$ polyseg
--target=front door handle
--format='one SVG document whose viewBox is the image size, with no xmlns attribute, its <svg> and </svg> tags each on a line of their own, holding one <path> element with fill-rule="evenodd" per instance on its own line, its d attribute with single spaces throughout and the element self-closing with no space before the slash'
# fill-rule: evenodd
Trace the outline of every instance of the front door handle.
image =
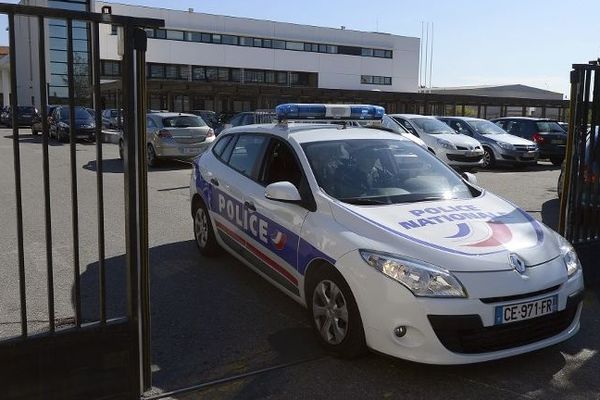
<svg viewBox="0 0 600 400">
<path fill-rule="evenodd" d="M 215 178 L 211 178 L 210 181 L 214 186 L 219 186 L 219 181 Z"/>
<path fill-rule="evenodd" d="M 251 202 L 245 201 L 244 203 L 244 207 L 252 211 L 256 211 L 256 209 L 255 205 Z"/>
</svg>

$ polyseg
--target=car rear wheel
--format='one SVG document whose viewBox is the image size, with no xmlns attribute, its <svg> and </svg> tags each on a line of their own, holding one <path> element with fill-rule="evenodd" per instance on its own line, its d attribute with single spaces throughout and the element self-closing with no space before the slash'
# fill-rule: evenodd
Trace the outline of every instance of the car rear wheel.
<svg viewBox="0 0 600 400">
<path fill-rule="evenodd" d="M 148 143 L 147 150 L 147 162 L 149 166 L 154 167 L 158 164 L 158 159 L 156 155 L 155 151 L 152 145 Z"/>
<path fill-rule="evenodd" d="M 495 163 L 495 158 L 493 152 L 489 149 L 488 148 L 484 148 L 483 163 L 483 167 L 487 169 L 494 167 Z"/>
<path fill-rule="evenodd" d="M 564 158 L 562 157 L 550 157 L 550 159 L 551 163 L 555 166 L 559 166 L 563 164 Z"/>
<path fill-rule="evenodd" d="M 222 250 L 217 241 L 207 209 L 203 202 L 200 202 L 194 211 L 193 216 L 195 240 L 201 254 L 205 256 L 214 256 L 220 254 Z"/>
<path fill-rule="evenodd" d="M 307 287 L 307 294 L 306 299 L 313 327 L 323 347 L 335 355 L 346 358 L 352 358 L 365 353 L 367 349 L 361 317 L 353 295 L 348 285 L 340 274 L 331 267 L 324 265 L 318 265 L 319 270 L 311 275 Z"/>
</svg>

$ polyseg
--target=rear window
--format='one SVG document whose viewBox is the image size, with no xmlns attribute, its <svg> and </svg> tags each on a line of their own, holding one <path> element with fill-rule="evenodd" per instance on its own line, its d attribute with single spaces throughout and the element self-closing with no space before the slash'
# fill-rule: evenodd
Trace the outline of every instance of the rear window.
<svg viewBox="0 0 600 400">
<path fill-rule="evenodd" d="M 18 106 L 17 109 L 19 113 L 34 113 L 35 111 L 34 107 L 28 106 Z"/>
<path fill-rule="evenodd" d="M 164 127 L 171 128 L 177 128 L 198 127 L 202 127 L 206 126 L 205 122 L 199 117 L 195 116 L 176 116 L 172 117 L 163 118 L 162 122 Z"/>
<path fill-rule="evenodd" d="M 564 131 L 557 122 L 551 121 L 541 121 L 536 123 L 537 129 L 540 132 L 555 132 L 564 133 Z"/>
</svg>

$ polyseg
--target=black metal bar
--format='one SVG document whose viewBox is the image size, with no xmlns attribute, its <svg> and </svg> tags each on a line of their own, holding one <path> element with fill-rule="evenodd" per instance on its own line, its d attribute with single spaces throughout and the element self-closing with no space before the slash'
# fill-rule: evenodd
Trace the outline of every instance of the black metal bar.
<svg viewBox="0 0 600 400">
<path fill-rule="evenodd" d="M 577 219 L 574 228 L 574 240 L 578 243 L 584 240 L 586 217 L 587 212 L 580 207 L 582 196 L 584 196 L 585 184 L 584 177 L 581 170 L 582 161 L 582 146 L 585 146 L 585 138 L 587 127 L 590 103 L 590 95 L 592 70 L 584 70 L 584 75 L 582 95 L 580 106 L 580 113 L 578 116 L 578 129 L 575 153 L 577 156 L 577 172 L 578 176 L 573 209 L 576 214 Z"/>
<path fill-rule="evenodd" d="M 133 356 L 140 364 L 140 368 L 131 371 L 132 375 L 130 380 L 133 386 L 131 390 L 141 394 L 142 383 L 139 341 L 140 328 L 139 289 L 140 258 L 138 218 L 137 214 L 139 197 L 137 179 L 137 171 L 139 163 L 144 161 L 137 159 L 139 140 L 136 116 L 136 83 L 134 77 L 134 34 L 132 26 L 124 26 L 123 79 L 123 97 L 124 119 L 123 133 L 124 143 L 124 169 L 125 189 L 125 194 L 126 263 L 128 286 L 128 317 L 131 323 L 131 328 L 136 334 L 138 345 L 132 350 Z"/>
<path fill-rule="evenodd" d="M 27 325 L 27 313 L 26 292 L 23 239 L 23 220 L 20 160 L 19 135 L 19 131 L 17 113 L 18 102 L 17 89 L 16 45 L 15 33 L 14 14 L 8 14 L 9 24 L 9 39 L 10 49 L 9 53 L 10 61 L 11 89 L 10 99 L 11 107 L 11 122 L 13 133 L 13 150 L 15 177 L 16 209 L 17 227 L 18 262 L 19 274 L 20 307 L 21 317 L 21 336 L 26 337 L 28 332 Z"/>
<path fill-rule="evenodd" d="M 42 153 L 44 197 L 45 223 L 46 256 L 47 266 L 47 287 L 49 328 L 51 332 L 55 332 L 54 288 L 53 273 L 52 238 L 51 203 L 50 193 L 49 170 L 49 156 L 48 152 L 49 136 L 47 101 L 47 89 L 45 47 L 45 25 L 44 18 L 40 16 L 38 19 L 38 35 L 39 73 L 40 99 L 40 114 L 42 130 Z"/>
<path fill-rule="evenodd" d="M 99 24 L 94 22 L 92 25 L 92 62 L 93 102 L 95 113 L 96 137 L 96 164 L 97 198 L 98 232 L 98 254 L 99 276 L 99 295 L 100 321 L 104 324 L 106 321 L 106 285 L 105 262 L 105 242 L 104 219 L 103 172 L 103 164 L 102 145 L 103 139 L 102 128 L 100 80 L 101 71 L 99 31 Z"/>
<path fill-rule="evenodd" d="M 72 223 L 73 243 L 74 286 L 75 320 L 77 328 L 81 326 L 81 303 L 80 280 L 79 240 L 78 211 L 77 169 L 76 148 L 75 100 L 74 87 L 73 42 L 72 34 L 73 24 L 71 19 L 67 19 L 67 50 L 69 113 L 70 162 L 71 176 Z"/>
<path fill-rule="evenodd" d="M 587 162 L 590 174 L 590 180 L 588 182 L 588 190 L 587 207 L 590 211 L 591 215 L 588 221 L 588 240 L 597 240 L 600 233 L 600 206 L 599 201 L 600 189 L 598 179 L 591 178 L 593 174 L 593 164 L 600 163 L 600 159 L 595 159 L 594 151 L 597 145 L 596 129 L 600 129 L 600 101 L 598 101 L 600 94 L 600 67 L 593 71 L 594 83 L 592 98 L 593 99 L 591 121 L 590 125 L 591 127 L 589 138 L 589 144 L 584 147 L 584 158 Z M 596 157 L 600 157 L 599 153 Z"/>
<path fill-rule="evenodd" d="M 139 195 L 138 216 L 140 251 L 140 315 L 141 335 L 142 391 L 151 389 L 151 366 L 150 291 L 150 279 L 148 245 L 148 206 L 147 183 L 146 140 L 146 113 L 147 107 L 145 63 L 145 57 L 147 46 L 147 39 L 146 32 L 142 29 L 136 28 L 134 32 L 135 45 L 135 61 L 137 110 L 136 108 L 138 147 L 137 151 L 138 167 L 138 191 Z"/>
<path fill-rule="evenodd" d="M 0 3 L 0 14 L 26 15 L 35 17 L 42 16 L 49 18 L 79 20 L 89 22 L 94 22 L 119 25 L 126 25 L 153 28 L 159 28 L 164 26 L 164 21 L 159 19 L 131 17 L 100 13 L 95 13 L 84 11 L 78 11 L 59 8 L 52 8 L 36 6 L 30 6 L 18 4 Z"/>
</svg>

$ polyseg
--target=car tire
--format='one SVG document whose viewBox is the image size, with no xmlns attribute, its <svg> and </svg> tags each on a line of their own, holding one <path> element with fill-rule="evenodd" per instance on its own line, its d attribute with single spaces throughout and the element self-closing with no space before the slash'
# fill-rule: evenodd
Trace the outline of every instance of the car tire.
<svg viewBox="0 0 600 400">
<path fill-rule="evenodd" d="M 152 167 L 156 167 L 158 164 L 158 158 L 154 149 L 152 145 L 148 143 L 147 148 L 147 162 L 148 166 Z"/>
<path fill-rule="evenodd" d="M 562 157 L 551 157 L 550 159 L 551 163 L 555 166 L 561 166 L 564 160 L 564 158 Z"/>
<path fill-rule="evenodd" d="M 492 169 L 495 165 L 495 157 L 493 151 L 487 148 L 484 148 L 483 164 L 483 168 L 488 169 Z"/>
<path fill-rule="evenodd" d="M 322 346 L 329 352 L 341 358 L 354 358 L 366 353 L 367 349 L 363 325 L 357 304 L 349 286 L 338 271 L 326 264 L 315 266 L 319 269 L 310 275 L 307 284 L 306 299 L 312 326 Z"/>
<path fill-rule="evenodd" d="M 203 256 L 212 257 L 222 253 L 222 249 L 216 239 L 215 234 L 210 216 L 206 207 L 202 200 L 197 200 L 197 204 L 193 211 L 193 225 L 195 241 L 200 252 Z"/>
</svg>

